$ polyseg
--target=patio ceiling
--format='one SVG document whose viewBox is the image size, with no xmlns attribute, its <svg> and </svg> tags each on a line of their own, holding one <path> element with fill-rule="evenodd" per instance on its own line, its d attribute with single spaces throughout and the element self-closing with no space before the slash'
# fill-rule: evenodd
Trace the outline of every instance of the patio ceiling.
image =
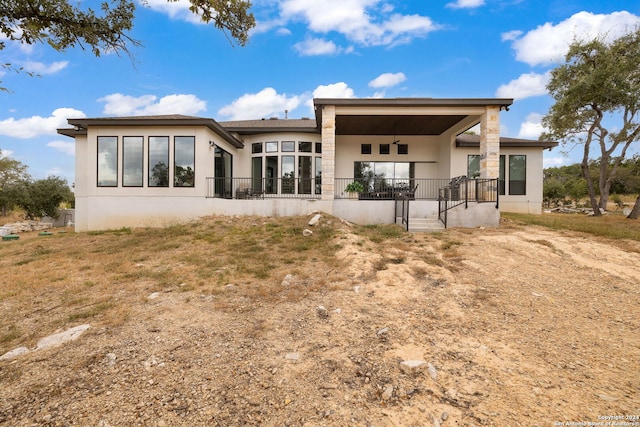
<svg viewBox="0 0 640 427">
<path fill-rule="evenodd" d="M 444 133 L 449 129 L 467 118 L 467 115 L 389 115 L 385 116 L 379 115 L 336 115 L 336 134 L 342 135 L 440 135 Z"/>
<path fill-rule="evenodd" d="M 323 112 L 325 107 L 333 107 L 335 112 L 335 134 L 340 135 L 430 135 L 457 134 L 463 132 L 479 122 L 487 107 L 491 106 L 507 109 L 514 99 L 492 98 L 393 98 L 389 99 L 377 98 L 360 99 L 356 98 L 314 98 L 317 128 L 322 129 Z"/>
</svg>

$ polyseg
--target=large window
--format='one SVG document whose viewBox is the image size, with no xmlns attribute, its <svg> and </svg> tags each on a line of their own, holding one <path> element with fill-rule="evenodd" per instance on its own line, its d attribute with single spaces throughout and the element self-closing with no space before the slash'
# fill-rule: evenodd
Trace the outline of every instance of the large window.
<svg viewBox="0 0 640 427">
<path fill-rule="evenodd" d="M 118 183 L 118 138 L 109 136 L 99 136 L 97 140 L 97 187 L 117 187 Z"/>
<path fill-rule="evenodd" d="M 282 194 L 295 194 L 295 156 L 282 156 Z"/>
<path fill-rule="evenodd" d="M 169 187 L 169 137 L 163 136 L 153 136 L 148 138 L 148 187 Z"/>
<path fill-rule="evenodd" d="M 183 137 L 175 137 L 174 142 L 174 187 L 193 187 L 195 182 L 195 138 L 191 136 L 187 137 L 181 136 Z"/>
<path fill-rule="evenodd" d="M 312 156 L 298 156 L 298 178 L 299 176 L 298 193 L 301 194 L 311 194 L 312 178 Z"/>
<path fill-rule="evenodd" d="M 509 155 L 509 195 L 526 195 L 526 155 Z"/>
<path fill-rule="evenodd" d="M 414 179 L 415 171 L 415 164 L 412 162 L 354 162 L 354 178 L 362 182 L 372 190 L 377 190 L 386 187 L 403 185 L 407 186 L 410 185 L 410 180 Z"/>
<path fill-rule="evenodd" d="M 266 171 L 265 192 L 269 194 L 276 194 L 278 190 L 278 156 L 266 156 Z"/>
<path fill-rule="evenodd" d="M 126 187 L 139 187 L 143 186 L 143 137 L 130 137 L 125 136 L 123 139 L 123 154 L 122 185 Z"/>
<path fill-rule="evenodd" d="M 322 157 L 313 155 L 314 150 L 319 155 L 322 149 L 322 144 L 314 141 L 270 141 L 264 142 L 264 153 L 253 153 L 251 165 L 251 187 L 257 191 L 263 191 L 265 195 L 277 194 L 286 195 L 298 194 L 302 195 L 321 194 L 321 179 Z"/>
</svg>

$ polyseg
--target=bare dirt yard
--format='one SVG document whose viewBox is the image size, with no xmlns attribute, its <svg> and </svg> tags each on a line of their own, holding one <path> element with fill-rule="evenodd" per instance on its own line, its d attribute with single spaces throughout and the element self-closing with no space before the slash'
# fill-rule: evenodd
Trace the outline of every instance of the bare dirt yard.
<svg viewBox="0 0 640 427">
<path fill-rule="evenodd" d="M 577 233 L 506 223 L 495 229 L 451 230 L 435 234 L 410 234 L 387 228 L 357 227 L 324 215 L 319 224 L 310 228 L 305 217 L 290 223 L 265 218 L 210 218 L 193 225 L 162 230 L 123 230 L 119 233 L 28 236 L 0 245 L 0 266 L 4 276 L 0 290 L 0 355 L 22 345 L 31 350 L 26 354 L 0 362 L 0 425 L 102 426 L 538 426 L 587 425 L 640 425 L 640 243 L 631 241 L 611 241 Z M 80 338 L 51 349 L 34 351 L 38 339 L 83 323 L 91 326 Z M 402 370 L 401 361 L 425 361 L 424 369 Z M 219 230 L 234 228 L 233 237 Z M 315 234 L 302 236 L 305 227 Z"/>
</svg>

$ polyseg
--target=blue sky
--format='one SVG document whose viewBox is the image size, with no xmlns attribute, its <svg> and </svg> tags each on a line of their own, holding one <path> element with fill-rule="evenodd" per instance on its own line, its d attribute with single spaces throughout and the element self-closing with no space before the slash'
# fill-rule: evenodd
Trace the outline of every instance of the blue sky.
<svg viewBox="0 0 640 427">
<path fill-rule="evenodd" d="M 55 128 L 66 127 L 67 118 L 181 113 L 220 120 L 252 119 L 273 116 L 295 118 L 313 116 L 311 100 L 315 97 L 515 97 L 514 105 L 501 115 L 502 135 L 536 139 L 542 131 L 540 120 L 553 102 L 545 90 L 549 70 L 561 62 L 569 43 L 576 37 L 588 38 L 602 33 L 613 39 L 640 26 L 640 0 L 597 0 L 444 0 L 254 0 L 252 10 L 258 22 L 246 47 L 232 46 L 221 31 L 197 22 L 182 1 L 148 0 L 145 6 L 138 4 L 132 37 L 145 45 L 131 50 L 136 59 L 109 54 L 97 58 L 79 48 L 60 53 L 44 45 L 22 46 L 5 40 L 7 47 L 0 52 L 0 60 L 40 74 L 36 77 L 0 71 L 0 80 L 11 92 L 0 92 L 0 150 L 25 164 L 36 179 L 53 174 L 74 182 L 73 139 L 56 134 Z M 575 163 L 582 157 L 579 146 L 564 157 L 562 147 L 545 153 L 545 167 Z"/>
</svg>

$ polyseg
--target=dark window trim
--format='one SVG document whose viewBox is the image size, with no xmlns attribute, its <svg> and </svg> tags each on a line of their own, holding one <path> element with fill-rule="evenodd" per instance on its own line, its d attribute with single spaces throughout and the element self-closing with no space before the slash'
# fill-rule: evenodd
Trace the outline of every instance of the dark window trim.
<svg viewBox="0 0 640 427">
<path fill-rule="evenodd" d="M 386 155 L 390 154 L 390 144 L 379 144 L 379 154 L 382 155 Z"/>
<path fill-rule="evenodd" d="M 171 180 L 169 175 L 170 173 L 170 147 L 171 143 L 170 136 L 166 135 L 148 135 L 147 138 L 147 188 L 169 188 Z M 151 138 L 166 138 L 166 153 L 167 181 L 167 185 L 149 185 L 152 170 L 151 159 L 151 148 L 150 146 L 151 142 Z"/>
<path fill-rule="evenodd" d="M 132 135 L 122 136 L 122 171 L 121 173 L 122 187 L 131 188 L 137 188 L 144 187 L 144 136 Z M 140 161 L 141 161 L 140 167 L 141 169 L 141 183 L 138 185 L 125 185 L 125 181 L 124 177 L 125 173 L 125 138 L 140 138 L 142 153 Z"/>
<path fill-rule="evenodd" d="M 361 144 L 361 154 L 364 155 L 368 155 L 372 154 L 372 148 L 371 144 Z"/>
<path fill-rule="evenodd" d="M 173 138 L 173 168 L 171 169 L 173 173 L 173 179 L 171 180 L 173 188 L 194 188 L 196 180 L 196 174 L 195 167 L 196 161 L 195 157 L 196 137 L 193 135 L 175 135 Z M 175 174 L 177 165 L 176 162 L 176 142 L 178 138 L 192 138 L 193 146 L 193 181 L 191 185 L 176 185 L 176 178 Z"/>
<path fill-rule="evenodd" d="M 527 155 L 519 154 L 510 154 L 508 159 L 509 179 L 509 195 L 520 196 L 526 196 L 527 192 Z M 517 180 L 519 181 L 512 180 L 511 175 L 511 157 L 524 157 L 524 181 Z M 514 193 L 514 190 L 512 188 L 512 182 L 522 183 L 523 187 L 522 192 Z"/>
<path fill-rule="evenodd" d="M 116 138 L 116 166 L 115 181 L 115 185 L 101 185 L 99 181 L 100 176 L 99 171 L 100 173 L 99 162 L 99 155 L 96 156 L 96 187 L 103 188 L 117 188 L 119 184 L 119 175 L 118 171 L 119 167 L 119 137 L 115 135 L 98 135 L 97 138 L 97 154 L 99 154 L 99 142 L 101 138 Z"/>
</svg>

